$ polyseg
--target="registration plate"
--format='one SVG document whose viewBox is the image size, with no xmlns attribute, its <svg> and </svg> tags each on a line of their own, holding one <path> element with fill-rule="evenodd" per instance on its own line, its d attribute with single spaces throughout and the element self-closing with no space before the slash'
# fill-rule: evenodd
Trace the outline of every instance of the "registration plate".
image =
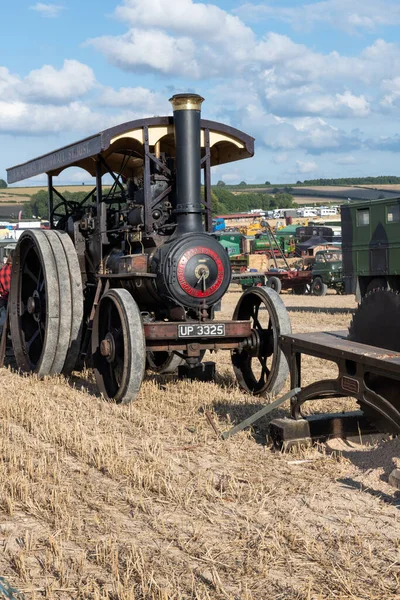
<svg viewBox="0 0 400 600">
<path fill-rule="evenodd" d="M 225 324 L 203 324 L 205 325 L 196 324 L 188 325 L 178 325 L 178 337 L 198 337 L 221 336 L 225 336 Z"/>
</svg>

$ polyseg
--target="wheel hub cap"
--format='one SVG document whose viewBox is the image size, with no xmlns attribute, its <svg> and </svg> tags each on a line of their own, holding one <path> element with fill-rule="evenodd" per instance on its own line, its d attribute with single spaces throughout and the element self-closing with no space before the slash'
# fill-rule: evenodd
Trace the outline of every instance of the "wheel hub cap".
<svg viewBox="0 0 400 600">
<path fill-rule="evenodd" d="M 33 295 L 28 298 L 26 307 L 29 314 L 33 316 L 35 320 L 39 320 L 40 318 L 40 312 L 41 306 L 39 293 L 38 293 L 36 289 L 33 293 Z"/>
<path fill-rule="evenodd" d="M 113 362 L 115 355 L 115 341 L 113 336 L 111 333 L 107 333 L 105 337 L 100 344 L 100 352 L 103 357 L 109 362 Z"/>
</svg>

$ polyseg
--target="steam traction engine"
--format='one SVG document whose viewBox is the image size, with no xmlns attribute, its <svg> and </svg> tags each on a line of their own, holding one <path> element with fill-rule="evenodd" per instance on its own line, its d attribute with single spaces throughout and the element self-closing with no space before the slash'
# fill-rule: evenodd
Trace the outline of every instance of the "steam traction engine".
<svg viewBox="0 0 400 600">
<path fill-rule="evenodd" d="M 288 374 L 288 366 L 278 344 L 280 334 L 290 333 L 290 325 L 284 306 L 274 292 L 265 288 L 254 288 L 246 291 L 239 300 L 232 321 L 221 321 L 214 316 L 231 280 L 230 262 L 224 248 L 211 235 L 211 204 L 210 167 L 253 156 L 253 138 L 235 129 L 200 118 L 201 96 L 180 93 L 172 98 L 173 117 L 159 117 L 126 123 L 21 165 L 8 169 L 8 182 L 13 183 L 41 173 L 48 174 L 50 231 L 26 230 L 20 238 L 14 256 L 9 308 L 11 334 L 16 362 L 22 371 L 44 375 L 70 372 L 91 359 L 100 392 L 108 399 L 121 403 L 131 402 L 138 394 L 146 368 L 159 373 L 173 372 L 182 363 L 190 370 L 198 367 L 206 351 L 229 350 L 239 385 L 247 391 L 257 394 L 280 391 Z M 81 202 L 71 202 L 54 187 L 52 178 L 71 166 L 80 167 L 96 178 L 96 185 Z M 102 187 L 102 176 L 108 173 L 114 182 L 108 189 Z M 201 195 L 201 168 L 204 172 L 204 196 Z"/>
</svg>

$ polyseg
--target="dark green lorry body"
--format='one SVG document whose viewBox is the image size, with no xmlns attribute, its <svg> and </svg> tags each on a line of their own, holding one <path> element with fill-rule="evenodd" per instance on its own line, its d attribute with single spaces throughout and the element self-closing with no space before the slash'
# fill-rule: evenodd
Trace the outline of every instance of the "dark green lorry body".
<svg viewBox="0 0 400 600">
<path fill-rule="evenodd" d="M 371 289 L 378 287 L 388 287 L 400 291 L 400 198 L 374 200 L 341 206 L 343 266 L 345 289 L 345 293 L 355 293 L 359 300 Z"/>
</svg>

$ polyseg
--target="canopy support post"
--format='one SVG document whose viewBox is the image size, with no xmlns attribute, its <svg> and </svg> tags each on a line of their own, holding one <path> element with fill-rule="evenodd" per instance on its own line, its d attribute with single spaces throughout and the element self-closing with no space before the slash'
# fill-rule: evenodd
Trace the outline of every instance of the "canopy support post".
<svg viewBox="0 0 400 600">
<path fill-rule="evenodd" d="M 48 182 L 48 187 L 49 209 L 48 217 L 51 230 L 53 227 L 52 216 L 54 204 L 53 197 L 53 179 L 52 175 L 48 174 L 47 176 Z"/>
</svg>

